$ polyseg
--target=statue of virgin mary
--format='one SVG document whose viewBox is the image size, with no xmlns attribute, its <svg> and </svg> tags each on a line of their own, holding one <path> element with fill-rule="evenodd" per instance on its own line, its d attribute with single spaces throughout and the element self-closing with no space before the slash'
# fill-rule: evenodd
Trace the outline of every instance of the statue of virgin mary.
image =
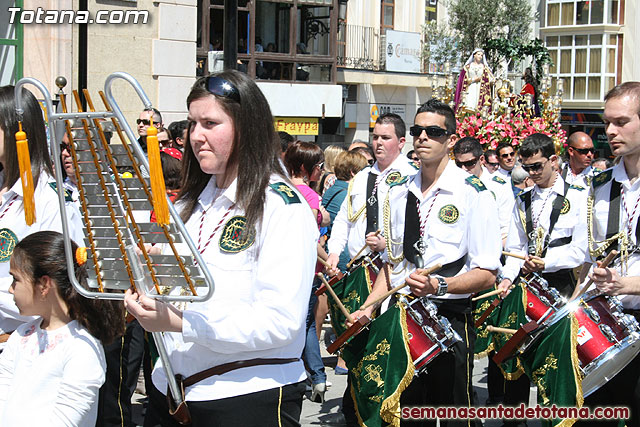
<svg viewBox="0 0 640 427">
<path fill-rule="evenodd" d="M 480 111 L 484 105 L 491 107 L 492 99 L 492 92 L 491 87 L 495 79 L 487 63 L 483 49 L 475 49 L 462 69 L 458 79 L 454 101 L 456 113 L 463 107 L 468 110 Z"/>
</svg>

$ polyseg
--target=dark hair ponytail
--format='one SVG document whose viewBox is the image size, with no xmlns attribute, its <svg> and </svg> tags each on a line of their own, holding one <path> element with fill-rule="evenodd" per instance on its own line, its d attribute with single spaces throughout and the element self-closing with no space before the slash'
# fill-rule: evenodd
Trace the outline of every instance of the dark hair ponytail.
<svg viewBox="0 0 640 427">
<path fill-rule="evenodd" d="M 70 282 L 65 255 L 63 234 L 53 231 L 41 231 L 30 235 L 21 240 L 15 247 L 12 257 L 21 270 L 32 278 L 34 282 L 44 276 L 50 277 L 57 286 L 57 292 L 67 306 L 71 318 L 77 321 L 105 345 L 110 343 L 124 332 L 124 307 L 121 301 L 91 299 L 81 296 Z M 80 266 L 74 256 L 74 273 L 78 281 L 83 287 L 87 287 L 87 273 L 84 265 Z M 78 246 L 72 241 L 72 248 L 75 255 Z"/>
</svg>

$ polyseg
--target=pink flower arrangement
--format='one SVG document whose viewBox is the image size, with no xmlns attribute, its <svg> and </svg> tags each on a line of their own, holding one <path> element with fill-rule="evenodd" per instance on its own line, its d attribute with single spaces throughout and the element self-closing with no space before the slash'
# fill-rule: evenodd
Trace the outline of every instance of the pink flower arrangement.
<svg viewBox="0 0 640 427">
<path fill-rule="evenodd" d="M 457 129 L 458 134 L 461 138 L 468 136 L 473 137 L 478 139 L 485 149 L 495 149 L 499 144 L 504 142 L 509 143 L 515 147 L 518 147 L 526 137 L 534 133 L 543 133 L 548 135 L 553 138 L 554 144 L 557 148 L 564 147 L 566 140 L 566 132 L 558 122 L 549 123 L 542 118 L 538 117 L 532 118 L 524 118 L 521 116 L 510 116 L 502 115 L 492 120 L 484 119 L 478 115 L 468 115 L 458 122 Z"/>
</svg>

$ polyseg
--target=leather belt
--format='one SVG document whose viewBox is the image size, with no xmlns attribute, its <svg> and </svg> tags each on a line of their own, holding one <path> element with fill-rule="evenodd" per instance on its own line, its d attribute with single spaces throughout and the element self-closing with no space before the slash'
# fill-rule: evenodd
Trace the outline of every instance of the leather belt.
<svg viewBox="0 0 640 427">
<path fill-rule="evenodd" d="M 217 375 L 221 375 L 237 369 L 261 365 L 274 365 L 291 363 L 300 360 L 300 358 L 256 358 L 258 359 L 253 359 L 231 362 L 216 366 L 202 371 L 185 378 L 181 382 L 185 388 L 212 376 Z"/>
</svg>

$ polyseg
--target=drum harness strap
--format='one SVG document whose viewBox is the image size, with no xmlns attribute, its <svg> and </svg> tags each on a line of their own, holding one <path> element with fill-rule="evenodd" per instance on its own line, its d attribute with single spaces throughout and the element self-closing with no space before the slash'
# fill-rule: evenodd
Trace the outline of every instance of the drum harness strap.
<svg viewBox="0 0 640 427">
<path fill-rule="evenodd" d="M 550 218 L 549 230 L 544 238 L 544 244 L 540 240 L 542 237 L 537 230 L 533 229 L 532 211 L 531 207 L 532 201 L 532 191 L 528 191 L 522 196 L 526 214 L 525 229 L 528 240 L 528 253 L 531 255 L 536 255 L 542 258 L 546 255 L 547 249 L 550 247 L 562 246 L 571 242 L 571 236 L 555 240 L 550 242 L 550 237 L 553 230 L 558 219 L 570 185 L 565 180 L 563 194 L 559 194 L 555 199 L 553 203 Z"/>
<path fill-rule="evenodd" d="M 376 175 L 372 172 L 369 172 L 367 183 L 366 195 L 368 196 L 365 203 L 366 209 L 366 234 L 378 231 L 378 186 L 385 174 Z"/>
<path fill-rule="evenodd" d="M 417 198 L 412 192 L 408 192 L 405 217 L 405 223 L 403 247 L 404 257 L 410 262 L 418 267 L 417 258 L 423 256 L 418 251 L 415 244 L 417 240 L 423 238 L 420 234 L 420 220 L 417 208 Z M 442 277 L 454 277 L 462 268 L 465 264 L 467 259 L 467 253 L 459 259 L 446 264 L 438 271 L 438 275 Z"/>
<path fill-rule="evenodd" d="M 602 258 L 606 249 L 617 249 L 621 252 L 619 256 L 625 265 L 628 259 L 630 246 L 632 247 L 632 253 L 638 250 L 637 246 L 640 241 L 640 227 L 637 223 L 635 232 L 636 240 L 636 246 L 630 245 L 629 237 L 624 230 L 620 231 L 620 213 L 621 183 L 615 180 L 611 180 L 611 186 L 609 198 L 609 208 L 605 241 L 599 243 L 599 247 L 594 247 L 593 230 L 593 215 L 594 197 L 592 193 L 589 197 L 588 202 L 587 218 L 589 249 L 590 254 L 597 258 Z"/>
</svg>

